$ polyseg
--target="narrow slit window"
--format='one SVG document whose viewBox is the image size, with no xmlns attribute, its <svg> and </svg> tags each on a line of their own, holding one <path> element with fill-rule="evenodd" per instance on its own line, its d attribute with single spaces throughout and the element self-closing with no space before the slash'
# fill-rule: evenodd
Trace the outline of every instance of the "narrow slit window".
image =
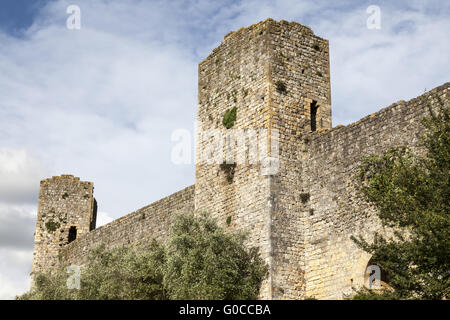
<svg viewBox="0 0 450 320">
<path fill-rule="evenodd" d="M 68 241 L 69 243 L 75 240 L 77 236 L 77 228 L 75 226 L 71 226 L 69 230 Z"/>
<path fill-rule="evenodd" d="M 311 127 L 311 131 L 316 131 L 317 123 L 317 111 L 319 106 L 317 105 L 317 101 L 313 101 L 310 105 L 310 111 Z"/>
</svg>

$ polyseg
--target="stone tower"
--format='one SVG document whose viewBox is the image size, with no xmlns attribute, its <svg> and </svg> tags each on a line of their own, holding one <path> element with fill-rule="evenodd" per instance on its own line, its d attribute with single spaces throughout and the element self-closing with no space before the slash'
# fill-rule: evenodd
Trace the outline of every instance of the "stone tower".
<svg viewBox="0 0 450 320">
<path fill-rule="evenodd" d="M 82 235 L 87 233 L 95 228 L 96 220 L 96 202 L 93 196 L 93 191 L 94 187 L 92 182 L 85 182 L 71 175 L 63 175 L 41 180 L 38 204 L 38 213 L 37 217 L 33 258 L 32 274 L 41 271 L 50 271 L 55 269 L 58 265 L 59 250 L 64 246 Z"/>
<path fill-rule="evenodd" d="M 270 266 L 270 274 L 261 291 L 261 298 L 277 298 L 285 295 L 280 285 L 289 282 L 289 296 L 301 297 L 304 263 L 301 259 L 304 246 L 300 237 L 303 215 L 297 211 L 303 193 L 301 178 L 300 151 L 304 146 L 304 134 L 331 128 L 329 57 L 328 41 L 314 35 L 311 29 L 297 23 L 270 19 L 226 35 L 221 44 L 199 65 L 198 112 L 196 168 L 195 211 L 207 211 L 217 218 L 220 223 L 232 230 L 247 231 L 249 245 L 260 247 L 262 256 Z M 277 159 L 276 170 L 265 170 L 266 163 L 261 154 L 264 144 L 267 150 L 266 156 Z M 222 122 L 226 112 L 230 112 L 234 107 L 236 112 L 236 119 L 233 126 L 227 130 Z M 246 161 L 239 163 L 228 160 L 227 151 L 231 144 L 236 159 L 244 153 Z M 252 142 L 257 141 L 259 162 L 249 161 Z M 235 140 L 228 137 L 235 133 L 247 142 L 244 147 Z M 254 131 L 266 129 L 254 139 Z M 224 150 L 225 156 L 218 156 L 217 150 Z M 215 141 L 217 131 L 223 135 Z"/>
</svg>

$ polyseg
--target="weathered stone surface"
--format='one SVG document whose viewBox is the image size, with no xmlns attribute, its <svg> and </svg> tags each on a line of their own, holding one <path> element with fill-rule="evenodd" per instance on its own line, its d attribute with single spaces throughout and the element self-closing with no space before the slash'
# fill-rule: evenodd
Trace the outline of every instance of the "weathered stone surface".
<svg viewBox="0 0 450 320">
<path fill-rule="evenodd" d="M 370 256 L 358 249 L 350 239 L 351 235 L 363 235 L 370 239 L 375 231 L 384 232 L 373 209 L 361 199 L 356 190 L 355 177 L 362 157 L 402 145 L 415 148 L 423 128 L 420 121 L 428 112 L 428 105 L 436 107 L 436 95 L 448 100 L 449 82 L 408 102 L 400 101 L 351 125 L 332 128 L 328 41 L 314 35 L 311 29 L 294 22 L 267 20 L 226 35 L 223 41 L 199 66 L 197 149 L 196 160 L 196 181 L 194 185 L 112 222 L 95 230 L 91 230 L 95 216 L 95 203 L 92 184 L 70 176 L 54 177 L 41 182 L 33 271 L 54 268 L 59 262 L 77 264 L 83 263 L 89 249 L 102 242 L 110 246 L 118 244 L 133 244 L 153 238 L 163 240 L 167 237 L 174 212 L 209 211 L 228 231 L 243 231 L 248 233 L 247 246 L 257 246 L 270 268 L 270 275 L 263 285 L 259 296 L 264 299 L 300 299 L 313 296 L 322 299 L 340 299 L 351 292 L 351 287 L 361 285 Z M 272 174 L 262 174 L 261 163 L 246 162 L 229 165 L 201 161 L 211 144 L 201 133 L 214 128 L 229 135 L 222 122 L 225 112 L 235 106 L 238 110 L 233 129 L 268 129 L 267 141 L 278 141 L 279 170 Z M 47 230 L 45 225 L 51 217 L 61 224 L 53 233 Z M 76 225 L 78 232 L 76 240 L 68 244 L 68 229 Z M 236 157 L 247 153 L 245 148 L 237 147 Z"/>
<path fill-rule="evenodd" d="M 75 227 L 77 237 L 81 237 L 90 231 L 95 228 L 96 210 L 96 204 L 93 195 L 93 183 L 80 181 L 81 180 L 70 175 L 64 175 L 42 180 L 40 186 L 40 191 L 38 203 L 38 215 L 36 225 L 33 266 L 31 272 L 35 272 L 53 268 L 58 265 L 58 256 L 60 251 L 69 241 L 69 231 L 71 227 Z"/>
</svg>

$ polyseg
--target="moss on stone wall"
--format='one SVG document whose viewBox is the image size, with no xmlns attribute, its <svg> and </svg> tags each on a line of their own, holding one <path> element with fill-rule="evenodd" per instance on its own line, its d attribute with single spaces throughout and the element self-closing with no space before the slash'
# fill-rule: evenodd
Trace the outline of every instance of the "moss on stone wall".
<svg viewBox="0 0 450 320">
<path fill-rule="evenodd" d="M 48 232 L 52 233 L 57 230 L 60 226 L 60 223 L 55 221 L 52 219 L 45 223 L 45 226 Z"/>
<path fill-rule="evenodd" d="M 236 120 L 237 110 L 236 106 L 232 108 L 227 110 L 224 115 L 223 117 L 222 124 L 223 124 L 225 128 L 230 129 L 234 124 Z"/>
</svg>

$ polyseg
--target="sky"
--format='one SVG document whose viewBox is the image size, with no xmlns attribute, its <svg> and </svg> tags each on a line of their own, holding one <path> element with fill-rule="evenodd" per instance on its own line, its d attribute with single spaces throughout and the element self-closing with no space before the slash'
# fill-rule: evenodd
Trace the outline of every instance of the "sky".
<svg viewBox="0 0 450 320">
<path fill-rule="evenodd" d="M 98 210 L 98 225 L 104 224 L 194 183 L 194 164 L 176 164 L 171 161 L 171 151 L 174 146 L 171 136 L 176 129 L 186 129 L 192 133 L 196 114 L 198 64 L 218 45 L 227 33 L 269 18 L 299 22 L 312 28 L 315 34 L 330 41 L 330 53 L 333 126 L 340 124 L 346 125 L 399 100 L 408 100 L 448 81 L 450 70 L 449 53 L 450 3 L 446 1 L 364 1 L 280 0 L 218 1 L 70 0 L 1 0 L 0 8 L 0 299 L 9 299 L 28 290 L 29 285 L 40 179 L 62 174 L 72 174 L 86 181 L 94 181 Z M 67 29 L 68 5 L 78 5 L 81 11 L 80 29 Z M 380 29 L 368 29 L 366 9 L 373 4 L 380 8 Z"/>
</svg>

